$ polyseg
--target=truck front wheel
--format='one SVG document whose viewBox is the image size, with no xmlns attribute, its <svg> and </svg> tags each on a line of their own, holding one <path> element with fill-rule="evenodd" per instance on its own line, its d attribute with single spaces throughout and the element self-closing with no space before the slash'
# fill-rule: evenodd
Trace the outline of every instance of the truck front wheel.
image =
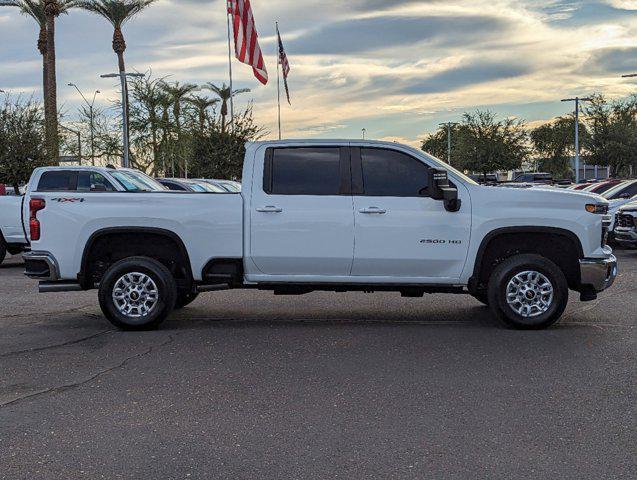
<svg viewBox="0 0 637 480">
<path fill-rule="evenodd" d="M 510 327 L 520 329 L 539 329 L 546 328 L 553 324 L 561 317 L 568 303 L 568 286 L 566 278 L 560 268 L 547 258 L 533 254 L 521 254 L 506 259 L 495 268 L 489 280 L 488 293 L 489 305 L 498 318 Z"/>
<path fill-rule="evenodd" d="M 0 239 L 0 264 L 2 264 L 6 256 L 7 250 L 6 245 L 3 239 L 1 237 Z"/>
<path fill-rule="evenodd" d="M 174 277 L 164 265 L 153 259 L 145 257 L 131 257 L 113 264 L 105 273 L 100 283 L 99 292 L 99 302 L 103 313 L 112 324 L 123 330 L 148 330 L 156 328 L 170 313 L 174 308 L 177 296 L 177 288 Z"/>
</svg>

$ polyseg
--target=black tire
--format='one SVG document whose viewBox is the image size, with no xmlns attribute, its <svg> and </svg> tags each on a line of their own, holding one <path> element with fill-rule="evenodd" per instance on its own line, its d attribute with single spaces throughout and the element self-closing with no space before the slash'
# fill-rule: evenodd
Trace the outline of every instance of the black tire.
<svg viewBox="0 0 637 480">
<path fill-rule="evenodd" d="M 480 302 L 484 305 L 489 306 L 489 302 L 488 295 L 486 290 L 481 290 L 476 292 L 471 296 Z"/>
<path fill-rule="evenodd" d="M 6 256 L 7 250 L 6 244 L 2 238 L 0 238 L 0 264 L 2 264 Z"/>
<path fill-rule="evenodd" d="M 113 264 L 105 273 L 100 283 L 99 290 L 99 302 L 103 313 L 112 324 L 123 330 L 141 331 L 155 329 L 162 323 L 174 308 L 177 297 L 177 289 L 174 277 L 164 265 L 153 259 L 145 257 L 131 257 Z M 120 311 L 113 296 L 116 285 L 123 285 L 125 274 L 132 274 L 128 278 L 133 280 L 133 291 L 119 289 L 123 294 L 122 302 L 125 306 L 132 305 L 136 310 L 128 315 Z M 144 289 L 141 283 L 142 277 L 134 274 L 144 275 L 151 280 L 154 285 L 151 289 Z M 143 303 L 143 299 L 149 297 L 149 293 L 157 299 L 149 308 L 147 303 Z M 144 291 L 139 293 L 136 288 L 140 288 Z M 142 310 L 148 308 L 147 313 Z"/>
<path fill-rule="evenodd" d="M 177 297 L 174 309 L 180 309 L 185 307 L 191 303 L 199 296 L 199 292 L 187 291 L 178 291 Z"/>
<path fill-rule="evenodd" d="M 529 330 L 546 328 L 557 322 L 563 313 L 568 303 L 568 286 L 566 278 L 560 268 L 547 258 L 534 254 L 520 254 L 506 259 L 495 268 L 489 280 L 488 291 L 488 299 L 492 310 L 499 319 L 507 326 L 512 328 Z M 522 307 L 522 302 L 514 303 L 514 307 L 508 304 L 507 297 L 507 288 L 515 276 L 526 271 L 538 272 L 552 285 L 553 294 L 549 304 L 545 311 L 539 313 L 540 308 L 532 307 L 533 316 L 523 315 L 513 308 L 517 306 Z M 534 297 L 543 297 L 534 291 L 526 293 Z M 522 288 L 517 291 L 522 295 Z M 529 302 L 534 301 L 525 296 Z"/>
</svg>

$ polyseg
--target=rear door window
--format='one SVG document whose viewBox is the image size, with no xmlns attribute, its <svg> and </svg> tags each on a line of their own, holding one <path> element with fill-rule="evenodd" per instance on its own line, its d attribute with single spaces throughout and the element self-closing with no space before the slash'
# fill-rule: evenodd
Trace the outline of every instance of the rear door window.
<svg viewBox="0 0 637 480">
<path fill-rule="evenodd" d="M 287 148 L 273 149 L 266 163 L 266 171 L 264 185 L 265 192 L 276 195 L 341 195 L 342 173 L 341 148 L 311 147 L 313 148 Z"/>
<path fill-rule="evenodd" d="M 47 171 L 42 174 L 39 181 L 37 190 L 42 192 L 51 191 L 67 191 L 76 190 L 77 186 L 77 173 L 70 171 Z"/>
</svg>

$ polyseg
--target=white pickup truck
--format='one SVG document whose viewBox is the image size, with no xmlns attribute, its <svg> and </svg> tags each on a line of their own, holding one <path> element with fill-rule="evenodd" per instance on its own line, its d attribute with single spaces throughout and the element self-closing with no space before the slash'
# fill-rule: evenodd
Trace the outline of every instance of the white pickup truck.
<svg viewBox="0 0 637 480">
<path fill-rule="evenodd" d="M 64 175 L 64 170 L 36 170 L 31 178 L 27 203 L 32 251 L 25 254 L 26 275 L 40 280 L 40 292 L 99 289 L 99 301 L 104 315 L 122 329 L 146 329 L 158 326 L 172 310 L 189 304 L 200 292 L 236 288 L 266 289 L 278 294 L 303 294 L 314 291 L 396 291 L 407 297 L 421 297 L 426 293 L 468 293 L 489 306 L 505 324 L 518 328 L 545 328 L 558 320 L 567 305 L 569 289 L 580 292 L 582 300 L 590 300 L 614 283 L 617 272 L 616 260 L 606 243 L 608 202 L 597 195 L 553 189 L 511 189 L 481 186 L 443 162 L 416 149 L 394 143 L 363 141 L 305 141 L 247 143 L 241 193 L 82 191 L 47 188 L 53 175 Z"/>
<path fill-rule="evenodd" d="M 22 204 L 24 197 L 16 195 L 2 195 L 0 198 L 0 265 L 4 260 L 7 253 L 14 255 L 18 254 L 24 251 L 28 244 L 26 239 L 21 216 Z"/>
</svg>

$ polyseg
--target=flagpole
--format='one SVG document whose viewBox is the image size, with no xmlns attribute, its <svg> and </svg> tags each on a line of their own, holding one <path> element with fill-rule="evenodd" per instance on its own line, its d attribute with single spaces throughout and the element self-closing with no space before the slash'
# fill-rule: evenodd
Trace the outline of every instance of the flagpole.
<svg viewBox="0 0 637 480">
<path fill-rule="evenodd" d="M 233 90 L 232 58 L 231 37 L 230 24 L 230 20 L 231 10 L 234 6 L 232 0 L 227 3 L 227 24 L 228 46 L 228 56 L 230 91 L 230 114 L 231 118 L 230 120 L 232 127 L 232 132 L 234 133 L 235 126 L 234 125 L 234 113 Z"/>
<path fill-rule="evenodd" d="M 280 45 L 277 40 L 277 92 L 278 114 L 278 122 L 279 140 L 283 139 L 282 138 L 281 119 L 281 101 L 280 84 L 280 66 L 281 58 Z M 280 38 L 280 35 L 278 27 L 278 22 L 276 22 L 277 39 Z"/>
</svg>

